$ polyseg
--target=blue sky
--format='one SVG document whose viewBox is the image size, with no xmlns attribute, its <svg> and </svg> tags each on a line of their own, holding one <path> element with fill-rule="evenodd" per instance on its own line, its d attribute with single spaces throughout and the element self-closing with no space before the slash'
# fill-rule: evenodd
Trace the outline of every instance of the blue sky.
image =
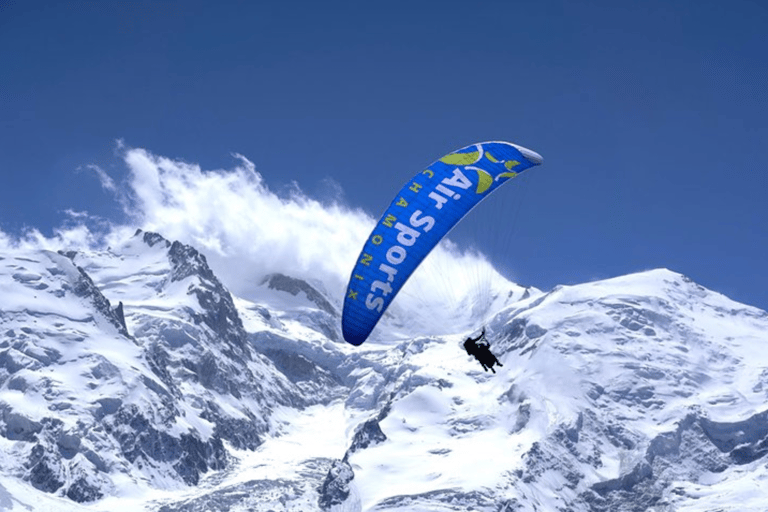
<svg viewBox="0 0 768 512">
<path fill-rule="evenodd" d="M 666 266 L 741 302 L 768 309 L 768 166 L 768 4 L 760 1 L 569 1 L 213 2 L 0 0 L 0 230 L 15 237 L 32 227 L 47 235 L 73 220 L 71 211 L 126 223 L 125 203 L 103 187 L 93 165 L 106 172 L 118 188 L 126 186 L 130 169 L 120 148 L 128 146 L 213 170 L 238 166 L 237 153 L 252 161 L 267 187 L 279 193 L 297 184 L 307 196 L 326 202 L 336 200 L 377 217 L 407 179 L 443 154 L 475 142 L 506 139 L 538 151 L 546 160 L 524 180 L 499 191 L 496 204 L 477 209 L 453 235 L 457 243 L 475 244 L 520 283 L 544 289 Z"/>
</svg>

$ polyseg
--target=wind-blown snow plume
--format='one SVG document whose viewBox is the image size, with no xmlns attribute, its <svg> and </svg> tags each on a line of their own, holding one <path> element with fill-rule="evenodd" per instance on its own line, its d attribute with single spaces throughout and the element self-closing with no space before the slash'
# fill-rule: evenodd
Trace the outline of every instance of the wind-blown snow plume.
<svg viewBox="0 0 768 512">
<path fill-rule="evenodd" d="M 143 149 L 128 149 L 123 156 L 130 171 L 129 181 L 132 193 L 134 219 L 142 228 L 162 233 L 169 238 L 188 242 L 203 250 L 233 290 L 247 297 L 247 288 L 266 274 L 278 272 L 305 278 L 330 279 L 330 286 L 339 286 L 356 255 L 357 245 L 370 228 L 371 219 L 361 212 L 348 210 L 337 204 L 325 205 L 298 192 L 285 199 L 269 190 L 252 162 L 237 154 L 239 164 L 230 170 L 203 171 L 200 166 L 154 155 Z"/>
</svg>

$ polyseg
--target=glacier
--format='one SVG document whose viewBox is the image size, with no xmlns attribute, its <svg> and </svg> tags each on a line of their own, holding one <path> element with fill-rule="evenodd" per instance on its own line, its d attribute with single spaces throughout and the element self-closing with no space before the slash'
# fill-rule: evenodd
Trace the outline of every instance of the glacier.
<svg viewBox="0 0 768 512">
<path fill-rule="evenodd" d="M 342 342 L 339 325 L 340 295 L 322 282 L 274 272 L 249 285 L 248 297 L 235 297 L 198 249 L 141 229 L 113 247 L 54 251 L 10 246 L 0 256 L 0 510 L 99 511 L 494 511 L 764 511 L 768 502 L 768 313 L 704 288 L 681 274 L 663 268 L 545 291 L 521 287 L 498 276 L 487 330 L 492 349 L 504 365 L 496 375 L 485 371 L 460 346 L 474 328 L 466 304 L 435 317 L 431 332 L 407 334 L 414 307 L 393 305 L 377 336 L 359 348 Z M 422 296 L 428 318 L 436 305 Z M 455 329 L 444 325 L 450 315 L 457 317 Z"/>
</svg>

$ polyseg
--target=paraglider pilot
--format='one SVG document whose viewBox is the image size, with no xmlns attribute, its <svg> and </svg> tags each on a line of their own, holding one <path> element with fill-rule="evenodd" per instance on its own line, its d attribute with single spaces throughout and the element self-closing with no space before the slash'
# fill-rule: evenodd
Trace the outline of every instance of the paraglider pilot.
<svg viewBox="0 0 768 512">
<path fill-rule="evenodd" d="M 489 369 L 494 373 L 496 373 L 493 368 L 494 364 L 499 366 L 503 366 L 494 355 L 490 352 L 490 348 L 485 336 L 485 328 L 483 328 L 482 332 L 478 337 L 474 338 L 470 337 L 466 339 L 463 345 L 468 354 L 475 357 L 482 366 L 485 372 Z"/>
</svg>

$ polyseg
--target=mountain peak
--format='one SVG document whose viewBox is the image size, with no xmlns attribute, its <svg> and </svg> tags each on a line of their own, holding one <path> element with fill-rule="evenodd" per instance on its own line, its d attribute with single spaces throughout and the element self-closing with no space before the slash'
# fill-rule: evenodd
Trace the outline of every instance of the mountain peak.
<svg viewBox="0 0 768 512">
<path fill-rule="evenodd" d="M 306 299 L 330 315 L 337 316 L 338 314 L 336 310 L 327 298 L 315 287 L 303 280 L 292 277 L 279 273 L 275 273 L 267 276 L 263 279 L 262 284 L 266 284 L 269 289 L 285 292 L 295 296 L 302 294 L 306 297 Z"/>
<path fill-rule="evenodd" d="M 339 342 L 337 309 L 321 287 L 285 274 L 269 274 L 252 294 L 265 300 L 254 302 L 234 298 L 197 248 L 141 230 L 133 238 L 112 249 L 50 252 L 17 249 L 0 259 L 0 466 L 0 503 L 6 491 L 30 509 L 29 495 L 52 511 L 88 510 L 122 501 L 127 508 L 170 511 L 218 509 L 287 510 L 566 510 L 589 511 L 727 508 L 737 495 L 741 510 L 763 510 L 766 494 L 754 491 L 767 476 L 768 357 L 762 347 L 768 327 L 768 313 L 733 301 L 671 270 L 659 269 L 527 294 L 522 288 L 509 298 L 503 289 L 486 331 L 491 350 L 504 365 L 488 373 L 462 348 L 464 325 L 446 325 L 447 336 L 392 337 L 390 345 L 371 343 L 356 348 Z M 163 490 L 162 502 L 145 501 L 155 490 Z M 101 502 L 78 508 L 77 502 Z"/>
<path fill-rule="evenodd" d="M 142 239 L 149 247 L 153 247 L 159 243 L 164 244 L 168 247 L 170 247 L 171 243 L 161 235 L 157 233 L 151 232 L 145 232 L 138 228 L 133 237 L 137 237 L 142 234 Z"/>
</svg>

